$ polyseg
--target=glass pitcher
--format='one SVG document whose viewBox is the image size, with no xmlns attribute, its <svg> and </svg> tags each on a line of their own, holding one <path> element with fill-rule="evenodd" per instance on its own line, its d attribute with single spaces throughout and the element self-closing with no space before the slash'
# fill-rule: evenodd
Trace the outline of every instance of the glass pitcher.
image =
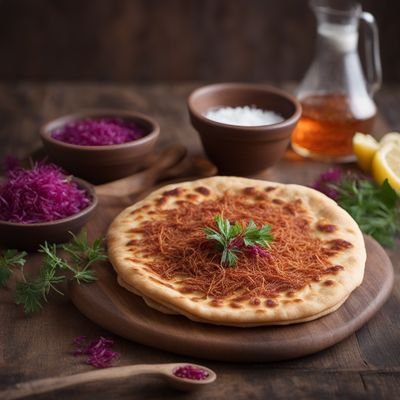
<svg viewBox="0 0 400 400">
<path fill-rule="evenodd" d="M 371 96 L 381 87 L 381 67 L 379 51 L 378 31 L 374 18 L 370 13 L 362 12 L 360 5 L 351 1 L 327 0 L 313 0 L 309 3 L 317 18 L 317 44 L 315 56 L 297 91 L 297 96 L 303 107 L 302 116 L 292 136 L 292 147 L 300 155 L 329 162 L 344 162 L 353 160 L 352 147 L 352 138 L 355 132 L 371 133 L 376 113 L 376 106 Z M 357 50 L 359 20 L 366 25 L 365 31 L 366 79 L 363 72 Z"/>
</svg>

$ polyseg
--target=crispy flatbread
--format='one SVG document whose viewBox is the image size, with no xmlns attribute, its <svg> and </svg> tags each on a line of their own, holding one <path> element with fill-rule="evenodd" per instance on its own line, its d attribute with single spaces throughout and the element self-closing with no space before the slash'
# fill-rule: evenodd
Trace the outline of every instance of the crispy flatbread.
<svg viewBox="0 0 400 400">
<path fill-rule="evenodd" d="M 360 229 L 350 215 L 325 195 L 307 187 L 233 177 L 214 177 L 190 182 L 169 185 L 154 192 L 143 200 L 124 210 L 111 224 L 107 237 L 109 257 L 118 275 L 118 281 L 122 286 L 143 298 L 149 306 L 166 313 L 179 313 L 195 321 L 243 327 L 304 322 L 335 311 L 362 282 L 366 257 L 365 245 Z M 204 234 L 203 227 L 214 227 L 214 217 L 217 213 L 234 222 L 239 221 L 244 227 L 252 218 L 258 227 L 270 223 L 275 239 L 268 250 L 271 257 L 242 253 L 235 268 L 220 265 L 220 252 Z"/>
</svg>

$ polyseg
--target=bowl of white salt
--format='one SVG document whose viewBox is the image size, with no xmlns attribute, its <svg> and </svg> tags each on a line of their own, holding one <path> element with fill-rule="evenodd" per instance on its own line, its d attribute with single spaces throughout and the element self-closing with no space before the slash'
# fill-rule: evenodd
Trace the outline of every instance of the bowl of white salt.
<svg viewBox="0 0 400 400">
<path fill-rule="evenodd" d="M 294 97 L 282 90 L 266 85 L 231 83 L 224 83 L 204 86 L 194 91 L 188 98 L 188 109 L 192 125 L 198 132 L 207 156 L 219 169 L 219 173 L 228 175 L 250 175 L 258 173 L 275 164 L 283 155 L 288 145 L 291 134 L 301 115 L 301 105 Z"/>
</svg>

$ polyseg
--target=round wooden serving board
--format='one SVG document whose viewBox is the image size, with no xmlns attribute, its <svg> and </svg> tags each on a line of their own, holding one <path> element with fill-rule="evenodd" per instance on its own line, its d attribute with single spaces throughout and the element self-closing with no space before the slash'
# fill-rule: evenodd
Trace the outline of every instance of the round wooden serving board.
<svg viewBox="0 0 400 400">
<path fill-rule="evenodd" d="M 184 355 L 223 361 L 252 362 L 262 362 L 289 359 L 304 356 L 322 350 L 339 342 L 350 335 L 366 323 L 382 306 L 389 296 L 393 285 L 393 270 L 390 260 L 380 245 L 370 237 L 365 237 L 367 250 L 367 260 L 364 280 L 361 286 L 355 290 L 344 304 L 335 312 L 314 321 L 292 325 L 249 328 L 241 328 L 218 326 L 193 322 L 182 316 L 165 315 L 147 306 L 140 297 L 129 292 L 118 285 L 115 273 L 110 265 L 104 265 L 98 269 L 98 281 L 93 284 L 71 284 L 70 293 L 73 302 L 80 311 L 95 323 L 116 334 L 139 343 Z"/>
</svg>

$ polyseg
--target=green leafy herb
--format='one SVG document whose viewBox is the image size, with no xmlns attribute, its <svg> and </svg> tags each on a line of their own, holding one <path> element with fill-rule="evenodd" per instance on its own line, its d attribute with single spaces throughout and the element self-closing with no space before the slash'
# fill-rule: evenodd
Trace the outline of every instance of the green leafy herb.
<svg viewBox="0 0 400 400">
<path fill-rule="evenodd" d="M 269 242 L 273 240 L 273 236 L 269 234 L 271 230 L 271 225 L 264 225 L 259 230 L 253 220 L 250 220 L 246 229 L 243 235 L 243 239 L 246 246 L 259 245 L 263 247 L 270 247 Z"/>
<path fill-rule="evenodd" d="M 83 282 L 90 283 L 96 280 L 94 273 L 90 268 L 95 262 L 107 259 L 104 249 L 103 242 L 103 238 L 95 240 L 91 246 L 89 245 L 86 232 L 82 232 L 78 237 L 72 234 L 73 240 L 69 243 L 58 247 L 54 244 L 49 244 L 46 242 L 40 246 L 39 252 L 44 254 L 42 266 L 39 275 L 34 279 L 28 280 L 24 274 L 23 268 L 21 268 L 22 272 L 23 280 L 17 283 L 15 294 L 15 300 L 17 304 L 23 305 L 25 313 L 30 313 L 39 311 L 43 306 L 43 302 L 47 302 L 47 296 L 51 290 L 55 291 L 60 294 L 63 294 L 56 286 L 64 281 L 68 275 L 79 283 Z M 57 254 L 60 248 L 65 251 L 66 257 L 61 257 Z"/>
<path fill-rule="evenodd" d="M 253 252 L 260 255 L 266 255 L 267 253 L 259 248 L 262 247 L 270 247 L 269 242 L 273 241 L 273 236 L 270 235 L 271 227 L 270 225 L 265 225 L 259 229 L 256 226 L 253 220 L 250 220 L 246 228 L 244 230 L 239 221 L 232 225 L 228 219 L 224 219 L 221 215 L 216 215 L 214 219 L 217 226 L 218 230 L 213 229 L 208 227 L 204 228 L 204 232 L 208 240 L 215 240 L 222 251 L 221 260 L 221 264 L 231 267 L 235 266 L 237 264 L 238 256 L 246 247 L 255 251 Z"/>
<path fill-rule="evenodd" d="M 66 251 L 70 256 L 73 262 L 72 266 L 67 266 L 73 273 L 73 278 L 79 282 L 77 283 L 84 282 L 89 283 L 96 280 L 92 270 L 89 269 L 93 263 L 107 260 L 104 249 L 104 238 L 96 238 L 91 246 L 88 245 L 87 233 L 84 230 L 78 237 L 71 233 L 73 240 L 69 243 L 62 246 L 62 249 Z"/>
<path fill-rule="evenodd" d="M 39 311 L 42 307 L 43 301 L 47 301 L 47 296 L 51 289 L 52 289 L 61 294 L 63 294 L 54 286 L 64 281 L 65 277 L 66 276 L 57 274 L 58 270 L 58 265 L 52 258 L 46 257 L 41 269 L 38 277 L 33 280 L 27 280 L 23 273 L 23 280 L 16 284 L 15 299 L 16 304 L 23 305 L 25 313 L 31 313 Z"/>
<path fill-rule="evenodd" d="M 15 295 L 15 303 L 23 305 L 25 314 L 27 314 L 39 311 L 42 307 L 42 300 L 43 296 L 42 287 L 39 282 L 33 281 L 21 281 L 17 283 Z"/>
<path fill-rule="evenodd" d="M 351 214 L 358 224 L 363 232 L 372 236 L 383 245 L 388 247 L 393 246 L 395 236 L 400 230 L 400 199 L 398 195 L 390 185 L 387 179 L 380 186 L 368 180 L 353 180 L 348 178 L 344 178 L 337 187 L 339 195 L 338 200 L 338 204 Z"/>
<path fill-rule="evenodd" d="M 12 267 L 19 266 L 23 266 L 27 260 L 25 258 L 27 254 L 26 252 L 19 252 L 13 249 L 9 249 L 4 252 L 2 256 L 0 256 L 0 286 L 5 287 L 9 278 L 10 278 L 12 271 Z"/>
</svg>

